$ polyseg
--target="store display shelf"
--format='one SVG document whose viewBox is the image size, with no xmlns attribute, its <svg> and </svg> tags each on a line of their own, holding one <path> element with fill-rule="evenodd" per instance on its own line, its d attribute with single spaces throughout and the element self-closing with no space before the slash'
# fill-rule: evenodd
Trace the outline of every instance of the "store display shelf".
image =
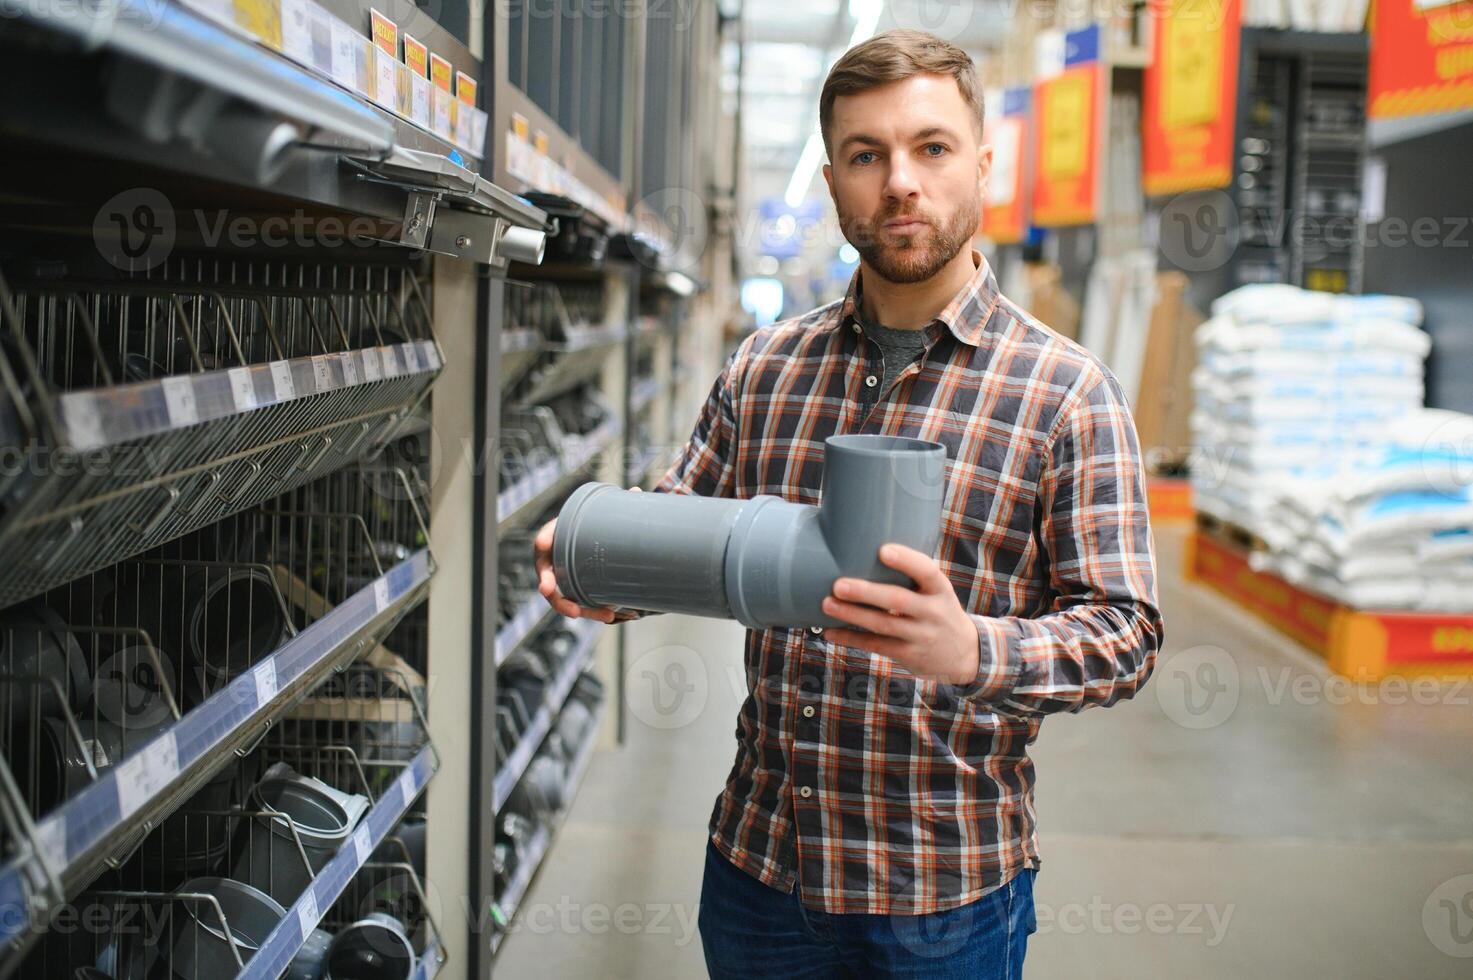
<svg viewBox="0 0 1473 980">
<path fill-rule="evenodd" d="M 640 380 L 633 385 L 630 397 L 630 406 L 631 414 L 636 414 L 650 405 L 660 392 L 663 386 L 659 378 L 651 377 Z"/>
<path fill-rule="evenodd" d="M 65 444 L 80 451 L 107 447 L 192 426 L 221 422 L 238 425 L 239 417 L 255 410 L 402 377 L 421 376 L 427 385 L 444 365 L 436 343 L 423 340 L 167 377 L 106 388 L 67 392 L 59 395 Z"/>
<path fill-rule="evenodd" d="M 628 327 L 622 323 L 614 323 L 577 327 L 569 327 L 567 340 L 549 345 L 550 350 L 565 354 L 570 354 L 612 346 L 623 342 L 628 336 Z"/>
<path fill-rule="evenodd" d="M 79 467 L 38 466 L 39 473 L 14 490 L 0 534 L 0 551 L 15 558 L 0 568 L 0 605 L 9 605 L 207 525 L 363 457 L 403 423 L 405 413 L 433 381 L 443 362 L 434 341 L 418 341 L 164 377 L 154 380 L 44 395 L 25 407 L 7 403 L 13 418 L 23 411 L 47 419 L 39 439 L 8 444 L 22 453 L 64 447 L 95 460 L 101 451 L 107 465 Z"/>
<path fill-rule="evenodd" d="M 439 973 L 445 962 L 445 952 L 442 945 L 436 940 L 422 953 L 414 971 L 410 976 L 410 980 L 433 980 Z"/>
<path fill-rule="evenodd" d="M 588 726 L 586 737 L 569 765 L 566 788 L 561 795 L 565 802 L 563 808 L 548 822 L 539 827 L 528 843 L 527 849 L 502 895 L 496 900 L 504 922 L 510 923 L 525 896 L 536 873 L 551 848 L 573 802 L 590 765 L 605 709 L 601 706 L 596 709 Z M 499 948 L 506 934 L 499 930 L 492 935 L 491 948 L 493 955 Z"/>
<path fill-rule="evenodd" d="M 558 674 L 549 685 L 543 703 L 527 728 L 522 734 L 515 749 L 502 762 L 495 776 L 493 788 L 493 810 L 498 813 L 523 775 L 544 738 L 551 729 L 578 676 L 591 661 L 593 649 L 604 624 L 590 620 L 580 620 L 572 627 L 578 635 L 578 645 L 570 652 Z"/>
<path fill-rule="evenodd" d="M 567 328 L 568 340 L 546 344 L 545 351 L 554 355 L 554 359 L 540 370 L 532 374 L 527 391 L 516 399 L 520 407 L 542 403 L 570 391 L 599 374 L 611 352 L 617 350 L 627 337 L 627 329 L 622 323 L 584 328 Z"/>
<path fill-rule="evenodd" d="M 393 830 L 438 769 L 438 760 L 432 745 L 426 745 L 414 757 L 388 790 L 382 793 L 354 831 L 350 843 L 345 843 L 312 880 L 236 977 L 240 980 L 275 980 L 284 973 L 303 944 L 352 879 L 369 860 L 373 852 Z M 427 960 L 439 944 L 433 941 L 423 958 Z"/>
<path fill-rule="evenodd" d="M 1270 572 L 1253 570 L 1243 547 L 1196 529 L 1187 541 L 1185 571 L 1187 578 L 1210 587 L 1325 658 L 1332 671 L 1356 681 L 1375 682 L 1392 675 L 1407 677 L 1464 678 L 1473 676 L 1473 614 L 1356 610 L 1295 585 Z"/>
<path fill-rule="evenodd" d="M 604 423 L 569 448 L 562 459 L 550 461 L 498 495 L 497 504 L 498 529 L 505 528 L 530 511 L 537 502 L 584 467 L 595 457 L 617 441 L 623 430 L 622 424 L 616 419 Z"/>
<path fill-rule="evenodd" d="M 0 868 L 0 945 L 39 935 L 36 925 L 47 918 L 51 905 L 91 879 L 117 843 L 131 833 L 153 824 L 233 756 L 233 751 L 249 744 L 297 699 L 336 668 L 369 645 L 371 634 L 382 633 L 425 595 L 436 564 L 428 551 L 422 549 L 398 564 L 316 620 L 258 664 L 229 683 L 157 737 L 123 759 L 36 824 L 33 841 Z"/>
<path fill-rule="evenodd" d="M 537 331 L 529 328 L 517 328 L 503 329 L 500 336 L 500 349 L 503 355 L 518 353 L 529 351 L 536 352 L 542 348 L 542 339 Z"/>
<path fill-rule="evenodd" d="M 98 45 L 173 75 L 181 75 L 224 95 L 346 139 L 363 149 L 384 151 L 393 145 L 393 128 L 385 119 L 334 84 L 318 78 L 236 34 L 176 5 L 152 5 L 142 0 L 121 0 L 104 8 L 26 5 L 19 12 L 44 26 L 94 47 Z"/>
<path fill-rule="evenodd" d="M 509 622 L 498 631 L 496 639 L 495 654 L 495 664 L 499 668 L 511 654 L 540 629 L 543 624 L 554 615 L 552 608 L 544 597 L 538 594 L 524 602 Z"/>
</svg>

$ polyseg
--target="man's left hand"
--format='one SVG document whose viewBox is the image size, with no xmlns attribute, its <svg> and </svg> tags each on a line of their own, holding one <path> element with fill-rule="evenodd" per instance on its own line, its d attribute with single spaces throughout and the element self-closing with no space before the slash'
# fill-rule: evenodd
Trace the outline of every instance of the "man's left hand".
<svg viewBox="0 0 1473 980">
<path fill-rule="evenodd" d="M 905 574 L 917 583 L 917 590 L 846 577 L 838 579 L 822 607 L 826 615 L 869 631 L 834 628 L 826 630 L 826 637 L 834 643 L 887 656 L 920 677 L 962 686 L 975 682 L 979 666 L 979 633 L 976 625 L 960 603 L 951 584 L 935 560 L 911 548 L 888 543 L 880 549 L 881 562 Z"/>
</svg>

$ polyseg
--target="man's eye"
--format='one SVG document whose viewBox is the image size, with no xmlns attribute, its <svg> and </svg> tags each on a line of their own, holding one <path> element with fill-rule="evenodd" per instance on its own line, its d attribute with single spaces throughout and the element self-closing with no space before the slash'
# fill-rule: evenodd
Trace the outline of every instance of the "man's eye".
<svg viewBox="0 0 1473 980">
<path fill-rule="evenodd" d="M 855 155 L 852 162 L 856 164 L 863 165 L 873 162 L 875 155 L 872 151 L 864 151 Z"/>
<path fill-rule="evenodd" d="M 934 157 L 938 157 L 946 152 L 946 148 L 943 144 L 933 143 L 928 145 L 924 148 L 927 154 Z"/>
</svg>

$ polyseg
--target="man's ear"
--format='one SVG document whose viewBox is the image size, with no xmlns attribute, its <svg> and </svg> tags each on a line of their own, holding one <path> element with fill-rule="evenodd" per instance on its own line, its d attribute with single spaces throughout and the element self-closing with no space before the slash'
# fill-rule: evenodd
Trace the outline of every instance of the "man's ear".
<svg viewBox="0 0 1473 980">
<path fill-rule="evenodd" d="M 985 201 L 988 182 L 990 178 L 993 154 L 993 146 L 989 143 L 979 144 L 977 161 L 978 169 L 978 181 L 979 197 Z"/>
<path fill-rule="evenodd" d="M 834 189 L 832 175 L 832 169 L 830 163 L 824 163 L 821 169 L 822 174 L 829 191 L 832 200 L 837 204 Z"/>
</svg>

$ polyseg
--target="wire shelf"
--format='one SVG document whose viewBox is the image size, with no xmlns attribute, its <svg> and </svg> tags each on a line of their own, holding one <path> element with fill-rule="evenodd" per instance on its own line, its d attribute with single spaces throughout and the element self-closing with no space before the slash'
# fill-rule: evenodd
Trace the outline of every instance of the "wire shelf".
<svg viewBox="0 0 1473 980">
<path fill-rule="evenodd" d="M 129 559 L 4 612 L 0 713 L 7 713 L 3 749 L 19 777 L 12 781 L 24 818 L 37 820 L 0 869 L 0 902 L 24 911 L 0 923 L 6 958 L 1 975 L 69 895 L 134 850 L 140 837 L 186 799 L 215 789 L 273 721 L 343 662 L 361 655 L 419 712 L 425 683 L 413 665 L 381 645 L 396 623 L 425 595 L 434 566 L 416 494 L 405 474 L 363 467 L 339 472 L 137 558 Z M 212 853 L 222 837 L 186 816 L 163 819 L 164 839 L 195 855 Z M 179 881 L 149 881 L 131 886 L 160 893 Z"/>
<path fill-rule="evenodd" d="M 22 462 L 0 477 L 0 548 L 11 558 L 0 571 L 0 607 L 16 602 L 219 520 L 370 454 L 390 438 L 427 392 L 444 359 L 430 334 L 430 305 L 412 270 L 305 266 L 291 272 L 218 262 L 180 263 L 157 278 L 105 283 L 37 281 L 0 288 L 0 443 Z"/>
</svg>

